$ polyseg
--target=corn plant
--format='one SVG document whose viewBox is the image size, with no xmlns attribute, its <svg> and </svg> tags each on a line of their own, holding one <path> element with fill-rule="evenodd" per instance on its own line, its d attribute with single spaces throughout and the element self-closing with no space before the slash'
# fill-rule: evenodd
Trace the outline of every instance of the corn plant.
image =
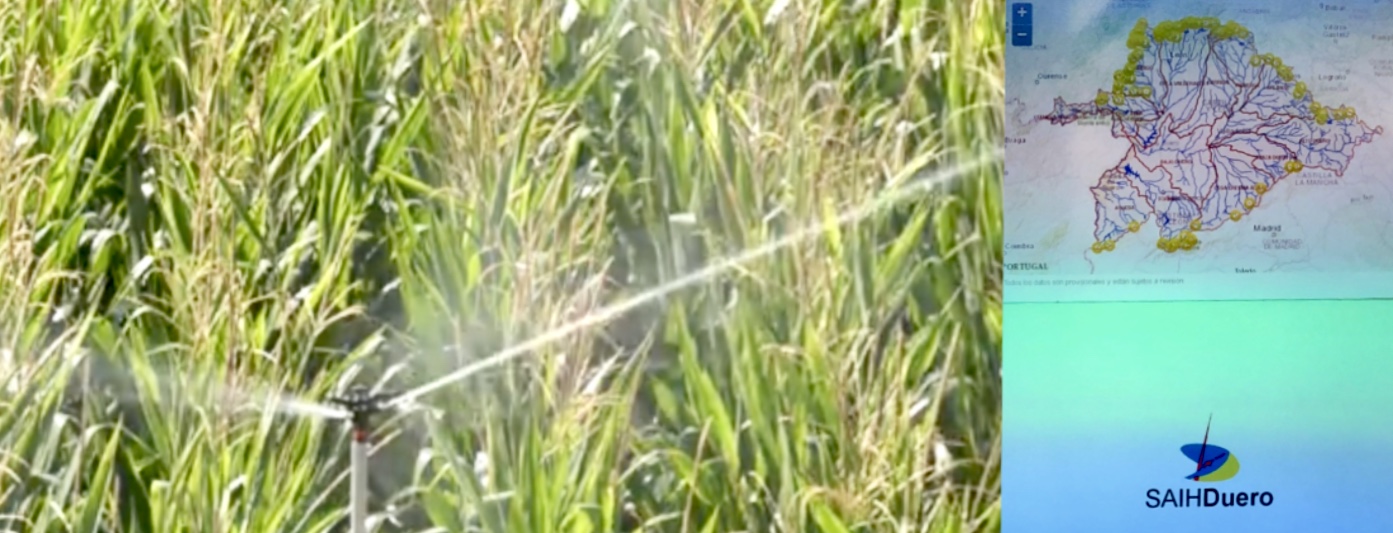
<svg viewBox="0 0 1393 533">
<path fill-rule="evenodd" d="M 373 462 L 372 528 L 379 531 L 693 531 L 960 532 L 1000 529 L 1001 167 L 989 164 L 844 225 L 837 218 L 919 178 L 998 150 L 1002 130 L 1002 4 L 999 0 L 848 2 L 829 0 L 482 0 L 288 0 L 21 0 L 0 6 L 0 450 L 0 531 L 321 532 L 345 530 L 347 516 L 346 427 L 285 408 L 277 398 L 317 399 L 353 381 L 406 390 L 746 251 L 813 227 L 818 234 L 706 278 L 420 398 L 424 408 L 383 421 Z"/>
</svg>

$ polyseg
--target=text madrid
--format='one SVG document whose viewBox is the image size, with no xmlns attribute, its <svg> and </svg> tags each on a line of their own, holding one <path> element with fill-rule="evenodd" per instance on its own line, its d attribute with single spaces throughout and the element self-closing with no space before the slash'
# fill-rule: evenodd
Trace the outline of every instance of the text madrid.
<svg viewBox="0 0 1393 533">
<path fill-rule="evenodd" d="M 1213 488 L 1203 489 L 1166 489 L 1163 496 L 1160 489 L 1151 489 L 1147 491 L 1147 499 L 1146 508 L 1158 508 L 1173 507 L 1177 508 L 1200 507 L 1241 507 L 1270 506 L 1273 502 L 1273 494 L 1269 492 L 1222 492 Z"/>
</svg>

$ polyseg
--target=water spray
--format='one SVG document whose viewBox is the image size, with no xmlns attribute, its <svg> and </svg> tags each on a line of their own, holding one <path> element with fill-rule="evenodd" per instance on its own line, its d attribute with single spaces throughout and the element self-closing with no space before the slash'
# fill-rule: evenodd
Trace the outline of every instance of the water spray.
<svg viewBox="0 0 1393 533">
<path fill-rule="evenodd" d="M 368 455 L 372 432 L 372 417 L 389 409 L 389 402 L 394 395 L 387 393 L 372 394 L 365 387 L 359 385 L 351 388 L 341 396 L 330 398 L 330 402 L 344 408 L 344 418 L 348 418 L 352 427 L 350 498 L 351 502 L 351 533 L 367 533 L 368 495 Z"/>
<path fill-rule="evenodd" d="M 629 311 L 715 277 L 749 262 L 765 257 L 797 243 L 823 234 L 828 226 L 838 227 L 857 222 L 875 213 L 931 191 L 938 186 L 949 182 L 989 164 L 994 164 L 1002 158 L 1004 150 L 999 148 L 991 153 L 937 172 L 929 176 L 913 180 L 829 221 L 814 221 L 791 233 L 768 243 L 722 259 L 697 271 L 598 310 L 570 323 L 554 328 L 531 339 L 503 350 L 449 374 L 404 393 L 388 402 L 389 406 L 410 401 L 486 369 L 502 364 L 538 348 L 565 338 L 584 329 L 610 321 Z"/>
<path fill-rule="evenodd" d="M 627 312 L 713 278 L 741 266 L 822 234 L 830 226 L 837 227 L 857 222 L 879 211 L 931 191 L 939 186 L 1001 159 L 1004 150 L 998 149 L 990 154 L 946 169 L 924 178 L 916 179 L 830 221 L 816 221 L 768 243 L 719 260 L 697 271 L 595 311 L 575 321 L 562 325 L 404 393 L 371 392 L 362 385 L 353 386 L 339 396 L 329 398 L 326 404 L 270 393 L 270 402 L 276 410 L 292 415 L 337 420 L 349 420 L 352 428 L 350 496 L 351 500 L 350 533 L 367 533 L 368 495 L 368 457 L 373 427 L 373 419 L 376 415 L 411 404 L 420 397 L 491 367 L 503 364 L 524 354 L 593 326 L 608 322 Z M 234 391 L 233 396 L 262 396 L 244 391 Z"/>
</svg>

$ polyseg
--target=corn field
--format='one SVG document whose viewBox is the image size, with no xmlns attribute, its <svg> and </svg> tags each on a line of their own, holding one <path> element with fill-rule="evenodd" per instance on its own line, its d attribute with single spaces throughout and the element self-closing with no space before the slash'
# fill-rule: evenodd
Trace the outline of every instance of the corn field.
<svg viewBox="0 0 1393 533">
<path fill-rule="evenodd" d="M 377 531 L 597 532 L 997 532 L 1000 512 L 1001 170 L 997 163 L 970 170 L 843 225 L 836 218 L 901 187 L 999 150 L 1002 136 L 1003 3 L 999 0 L 850 1 L 822 0 L 15 0 L 0 10 L 0 531 L 202 533 L 347 531 L 347 425 L 283 409 L 287 399 L 319 400 L 353 383 L 403 392 L 746 251 L 810 228 L 814 235 L 732 266 L 424 395 L 417 406 L 381 419 L 373 441 L 370 527 Z"/>
</svg>

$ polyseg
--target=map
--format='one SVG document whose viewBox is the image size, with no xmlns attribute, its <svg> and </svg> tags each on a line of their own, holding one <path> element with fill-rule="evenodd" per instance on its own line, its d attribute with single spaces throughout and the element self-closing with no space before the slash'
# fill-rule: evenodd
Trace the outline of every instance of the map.
<svg viewBox="0 0 1393 533">
<path fill-rule="evenodd" d="M 1393 32 L 1393 6 L 1387 2 L 1224 5 L 1113 0 L 1096 2 L 1011 3 L 1011 37 L 1007 43 L 1006 284 L 1007 301 L 1078 301 L 1393 297 L 1393 144 L 1384 128 L 1393 125 Z"/>
</svg>

